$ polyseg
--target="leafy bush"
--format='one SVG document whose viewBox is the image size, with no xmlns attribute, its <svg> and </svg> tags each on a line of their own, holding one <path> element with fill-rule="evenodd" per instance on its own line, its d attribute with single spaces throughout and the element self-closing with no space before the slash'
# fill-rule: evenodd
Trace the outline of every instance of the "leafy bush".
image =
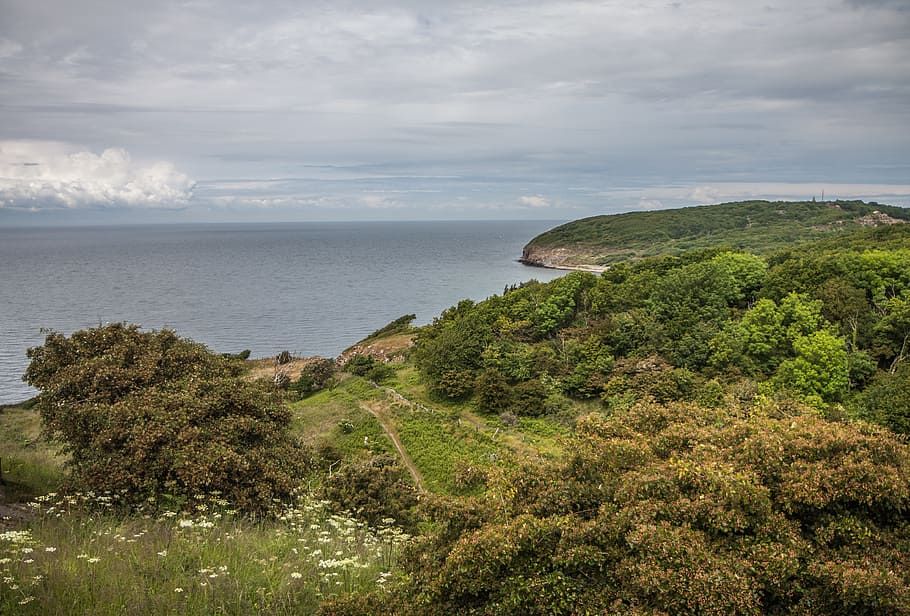
<svg viewBox="0 0 910 616">
<path fill-rule="evenodd" d="M 292 388 L 301 396 L 307 396 L 323 389 L 333 382 L 333 378 L 335 373 L 335 365 L 332 360 L 325 358 L 317 358 L 305 365 Z"/>
<path fill-rule="evenodd" d="M 893 373 L 889 372 L 883 372 L 878 375 L 871 384 L 858 398 L 858 414 L 869 420 L 879 423 L 900 434 L 910 435 L 910 362 L 902 362 Z"/>
<path fill-rule="evenodd" d="M 408 473 L 393 456 L 379 455 L 360 462 L 344 466 L 328 478 L 323 487 L 324 497 L 333 503 L 338 511 L 349 511 L 372 526 L 378 526 L 384 519 L 393 518 L 396 524 L 412 530 L 416 524 L 414 509 L 417 503 L 417 492 L 407 481 Z"/>
<path fill-rule="evenodd" d="M 345 365 L 345 369 L 354 374 L 378 383 L 388 380 L 394 373 L 394 368 L 387 364 L 376 360 L 373 356 L 357 354 L 352 357 Z"/>
<path fill-rule="evenodd" d="M 179 337 L 170 330 L 142 332 L 135 325 L 115 324 L 75 332 L 70 338 L 54 332 L 47 334 L 44 345 L 27 351 L 31 361 L 23 379 L 40 390 L 36 404 L 48 435 L 61 442 L 70 459 L 70 486 L 83 490 L 122 492 L 135 504 L 155 495 L 189 496 L 217 491 L 246 511 L 259 512 L 272 508 L 274 499 L 288 499 L 309 462 L 308 453 L 288 437 L 290 413 L 268 386 L 241 379 L 242 364 L 213 354 L 201 345 Z"/>
<path fill-rule="evenodd" d="M 742 418 L 726 411 L 683 405 L 660 406 L 649 402 L 606 418 L 594 414 L 580 422 L 567 459 L 556 463 L 529 462 L 492 476 L 486 498 L 430 501 L 436 531 L 419 539 L 405 561 L 406 578 L 394 592 L 356 599 L 353 605 L 373 605 L 377 614 L 581 614 L 585 613 L 690 614 L 910 614 L 910 528 L 905 520 L 910 501 L 910 448 L 877 427 L 831 423 L 794 407 L 782 410 L 767 405 L 761 414 Z M 348 614 L 341 601 L 329 613 Z"/>
<path fill-rule="evenodd" d="M 411 324 L 416 318 L 416 314 L 407 314 L 398 318 L 381 328 L 373 332 L 363 340 L 364 342 L 378 338 L 406 332 L 409 330 Z"/>
</svg>

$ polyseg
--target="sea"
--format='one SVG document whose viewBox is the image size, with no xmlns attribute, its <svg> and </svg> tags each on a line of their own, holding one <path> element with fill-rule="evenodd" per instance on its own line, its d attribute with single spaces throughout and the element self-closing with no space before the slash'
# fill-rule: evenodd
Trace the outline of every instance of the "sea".
<svg viewBox="0 0 910 616">
<path fill-rule="evenodd" d="M 425 324 L 462 299 L 480 300 L 503 291 L 506 286 L 534 279 L 546 282 L 565 273 L 518 264 L 524 244 L 560 221 L 382 222 L 157 225 L 49 228 L 45 227 L 0 228 L 0 405 L 21 402 L 36 393 L 20 379 L 27 365 L 26 349 L 42 344 L 47 329 L 63 333 L 114 322 L 136 323 L 146 330 L 169 328 L 218 352 L 252 351 L 252 357 L 269 357 L 286 349 L 295 355 L 332 357 L 401 315 L 416 314 L 416 324 Z"/>
</svg>

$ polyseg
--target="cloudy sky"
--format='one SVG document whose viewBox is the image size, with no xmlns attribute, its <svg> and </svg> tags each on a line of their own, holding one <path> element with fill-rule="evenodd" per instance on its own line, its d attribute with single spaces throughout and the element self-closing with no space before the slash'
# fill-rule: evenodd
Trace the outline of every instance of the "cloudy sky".
<svg viewBox="0 0 910 616">
<path fill-rule="evenodd" d="M 910 0 L 612 0 L 400 1 L 216 0 L 0 0 L 0 225 L 39 222 L 520 218 L 555 219 L 748 198 L 852 197 L 910 206 Z"/>
</svg>

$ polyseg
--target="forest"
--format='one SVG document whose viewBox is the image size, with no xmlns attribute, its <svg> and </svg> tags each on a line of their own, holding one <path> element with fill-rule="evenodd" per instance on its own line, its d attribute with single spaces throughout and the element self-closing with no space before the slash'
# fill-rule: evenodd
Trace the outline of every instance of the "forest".
<svg viewBox="0 0 910 616">
<path fill-rule="evenodd" d="M 25 412 L 40 415 L 46 447 L 55 446 L 67 463 L 54 489 L 116 494 L 118 523 L 144 515 L 167 521 L 159 505 L 199 514 L 201 494 L 215 494 L 242 520 L 294 520 L 314 502 L 362 529 L 395 528 L 401 540 L 379 561 L 348 559 L 341 549 L 329 567 L 348 576 L 338 589 L 324 585 L 325 559 L 282 549 L 272 586 L 283 601 L 231 604 L 263 581 L 239 582 L 215 607 L 225 613 L 436 614 L 910 614 L 910 254 L 910 225 L 896 224 L 847 231 L 761 254 L 721 245 L 615 263 L 604 273 L 573 272 L 546 284 L 531 281 L 479 302 L 464 300 L 418 328 L 408 314 L 371 335 L 340 367 L 326 360 L 309 362 L 292 378 L 280 378 L 278 355 L 273 378 L 251 379 L 248 359 L 218 355 L 177 335 L 120 324 L 64 335 L 49 332 L 44 345 L 32 350 L 25 378 L 42 392 Z M 213 596 L 181 582 L 181 601 L 194 598 L 192 613 L 211 613 Z M 277 529 L 279 538 L 321 526 L 325 517 Z M 181 609 L 171 589 L 145 610 Z M 35 546 L 42 529 L 57 528 L 44 516 L 31 527 Z M 308 591 L 300 590 L 301 569 L 321 581 Z M 350 546 L 379 537 L 359 529 Z M 46 614 L 61 610 L 50 598 L 41 605 Z M 8 559 L 3 575 L 22 576 Z"/>
</svg>

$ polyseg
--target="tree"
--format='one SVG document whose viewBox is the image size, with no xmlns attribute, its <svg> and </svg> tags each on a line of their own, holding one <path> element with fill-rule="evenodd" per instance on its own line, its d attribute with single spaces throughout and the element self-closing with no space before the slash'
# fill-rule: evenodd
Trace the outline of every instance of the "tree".
<svg viewBox="0 0 910 616">
<path fill-rule="evenodd" d="M 808 401 L 818 406 L 817 402 L 833 402 L 840 401 L 849 388 L 849 377 L 850 371 L 847 353 L 843 339 L 825 330 L 819 330 L 809 335 L 797 338 L 793 343 L 796 356 L 783 362 L 778 369 L 772 380 L 779 388 L 796 390 Z"/>
<path fill-rule="evenodd" d="M 894 372 L 879 372 L 872 382 L 858 397 L 859 408 L 858 412 L 863 418 L 879 423 L 900 434 L 910 435 L 910 363 L 902 362 Z"/>
<path fill-rule="evenodd" d="M 315 358 L 307 363 L 302 369 L 298 378 L 292 387 L 302 396 L 307 396 L 328 386 L 333 382 L 335 371 L 335 365 L 332 360 L 325 358 Z"/>
<path fill-rule="evenodd" d="M 61 443 L 70 457 L 70 485 L 81 490 L 122 492 L 133 504 L 158 495 L 189 496 L 218 491 L 236 506 L 251 512 L 263 512 L 274 506 L 273 500 L 289 498 L 308 463 L 308 453 L 288 436 L 290 414 L 274 391 L 264 384 L 250 382 L 242 378 L 243 365 L 238 361 L 213 354 L 200 344 L 179 337 L 170 330 L 140 332 L 138 326 L 121 323 L 78 331 L 68 338 L 56 332 L 47 334 L 44 345 L 27 351 L 31 362 L 23 378 L 40 391 L 36 403 L 46 432 Z"/>
</svg>

